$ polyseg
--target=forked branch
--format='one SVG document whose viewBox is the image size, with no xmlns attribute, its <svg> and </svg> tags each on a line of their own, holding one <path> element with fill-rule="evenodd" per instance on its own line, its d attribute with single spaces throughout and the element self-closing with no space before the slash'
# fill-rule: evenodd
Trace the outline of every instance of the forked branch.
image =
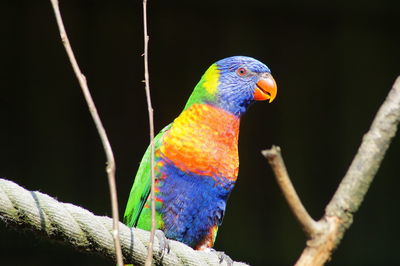
<svg viewBox="0 0 400 266">
<path fill-rule="evenodd" d="M 311 237 L 296 264 L 297 266 L 310 265 L 316 266 L 325 264 L 330 258 L 333 251 L 339 244 L 346 230 L 351 224 L 353 219 L 353 215 L 358 209 L 362 202 L 392 140 L 396 133 L 400 118 L 400 77 L 398 77 L 384 102 L 381 106 L 369 130 L 364 136 L 361 144 L 356 155 L 333 197 L 327 206 L 323 217 L 318 222 L 314 222 L 305 210 L 297 196 L 288 177 L 287 173 L 278 149 L 274 147 L 270 150 L 262 151 L 269 161 L 273 169 L 279 185 L 285 196 L 292 210 L 306 231 L 307 235 Z"/>
</svg>

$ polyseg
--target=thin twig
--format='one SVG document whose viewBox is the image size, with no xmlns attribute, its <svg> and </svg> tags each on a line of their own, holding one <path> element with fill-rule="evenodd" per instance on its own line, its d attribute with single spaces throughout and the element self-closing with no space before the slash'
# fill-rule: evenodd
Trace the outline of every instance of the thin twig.
<svg viewBox="0 0 400 266">
<path fill-rule="evenodd" d="M 273 145 L 271 149 L 262 151 L 263 156 L 267 159 L 273 170 L 278 184 L 290 208 L 298 221 L 302 227 L 308 238 L 310 238 L 316 234 L 320 231 L 320 227 L 318 223 L 312 219 L 312 218 L 306 210 L 297 194 L 289 177 L 286 167 L 282 158 L 280 147 Z"/>
<path fill-rule="evenodd" d="M 119 219 L 117 195 L 115 180 L 115 161 L 111 146 L 104 128 L 90 93 L 85 76 L 82 73 L 75 57 L 67 35 L 61 15 L 58 0 L 50 0 L 53 7 L 58 26 L 60 33 L 61 39 L 71 64 L 75 74 L 78 80 L 88 106 L 89 110 L 98 132 L 104 149 L 107 160 L 107 165 L 106 169 L 108 180 L 112 208 L 113 226 L 113 236 L 117 262 L 117 266 L 122 266 L 123 262 L 119 236 Z"/>
<path fill-rule="evenodd" d="M 153 250 L 156 223 L 155 218 L 155 192 L 154 194 L 155 186 L 154 163 L 154 127 L 153 110 L 151 102 L 149 79 L 148 54 L 148 44 L 149 38 L 147 28 L 147 0 L 143 0 L 143 16 L 144 38 L 144 66 L 145 86 L 146 96 L 148 108 L 149 124 L 150 132 L 149 131 L 150 139 L 150 148 L 151 160 L 150 164 L 151 168 L 151 192 L 150 196 L 151 200 L 151 230 L 147 256 L 145 266 L 149 266 L 152 264 Z"/>
</svg>

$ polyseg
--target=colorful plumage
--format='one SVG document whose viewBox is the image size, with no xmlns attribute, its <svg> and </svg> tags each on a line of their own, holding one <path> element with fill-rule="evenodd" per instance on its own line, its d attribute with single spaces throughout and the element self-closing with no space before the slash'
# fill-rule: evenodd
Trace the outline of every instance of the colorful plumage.
<svg viewBox="0 0 400 266">
<path fill-rule="evenodd" d="M 276 95 L 277 87 L 268 67 L 262 63 L 250 57 L 236 56 L 223 59 L 211 65 L 196 86 L 181 114 L 155 137 L 155 168 L 156 188 L 155 192 L 156 200 L 156 224 L 158 229 L 162 230 L 167 238 L 178 240 L 196 249 L 205 249 L 213 246 L 218 228 L 222 221 L 224 214 L 227 200 L 234 186 L 237 177 L 239 164 L 238 153 L 238 139 L 240 118 L 252 102 L 259 100 L 268 100 L 272 102 Z M 133 185 L 124 215 L 124 220 L 127 225 L 149 230 L 151 226 L 151 205 L 149 196 L 151 183 L 150 158 L 150 148 L 148 148 L 142 160 Z"/>
</svg>

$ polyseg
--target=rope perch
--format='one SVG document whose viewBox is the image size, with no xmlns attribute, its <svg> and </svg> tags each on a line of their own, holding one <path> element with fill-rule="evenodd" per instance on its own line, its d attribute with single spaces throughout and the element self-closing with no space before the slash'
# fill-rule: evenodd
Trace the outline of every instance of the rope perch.
<svg viewBox="0 0 400 266">
<path fill-rule="evenodd" d="M 104 216 L 97 216 L 87 210 L 69 203 L 63 203 L 45 194 L 35 191 L 29 191 L 11 181 L 0 178 L 0 220 L 16 228 L 29 229 L 44 235 L 48 238 L 58 240 L 74 247 L 79 250 L 101 254 L 110 259 L 115 259 L 115 252 L 112 235 L 112 219 Z M 170 251 L 162 256 L 157 237 L 155 238 L 154 245 L 153 263 L 160 265 L 228 265 L 225 261 L 219 264 L 219 258 L 215 252 L 196 251 L 180 242 L 169 240 Z M 125 263 L 133 263 L 139 265 L 143 265 L 146 259 L 149 236 L 149 232 L 135 228 L 130 228 L 120 222 L 120 239 Z M 233 265 L 237 266 L 246 264 L 234 261 Z"/>
</svg>

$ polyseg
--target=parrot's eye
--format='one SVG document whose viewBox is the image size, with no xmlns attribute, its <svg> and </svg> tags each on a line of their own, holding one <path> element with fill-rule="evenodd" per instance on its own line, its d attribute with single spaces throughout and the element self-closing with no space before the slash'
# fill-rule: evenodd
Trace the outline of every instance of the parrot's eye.
<svg viewBox="0 0 400 266">
<path fill-rule="evenodd" d="M 247 73 L 248 72 L 246 68 L 240 67 L 242 68 L 238 68 L 237 71 L 236 71 L 239 76 L 245 76 Z"/>
</svg>

